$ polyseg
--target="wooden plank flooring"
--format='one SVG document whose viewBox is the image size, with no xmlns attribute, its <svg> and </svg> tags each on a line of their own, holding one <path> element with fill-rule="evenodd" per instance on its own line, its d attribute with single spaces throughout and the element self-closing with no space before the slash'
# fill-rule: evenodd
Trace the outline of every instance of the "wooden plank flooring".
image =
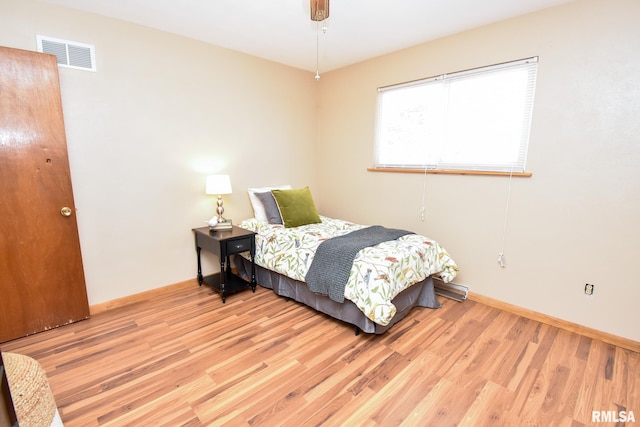
<svg viewBox="0 0 640 427">
<path fill-rule="evenodd" d="M 354 335 L 353 328 L 262 288 L 229 296 L 225 305 L 208 287 L 197 287 L 177 289 L 165 295 L 95 315 L 91 319 L 3 344 L 1 350 L 26 354 L 38 360 L 46 370 L 65 426 L 192 426 L 215 425 L 252 426 L 499 426 L 592 426 L 592 411 L 632 411 L 640 424 L 640 354 L 514 315 L 473 301 L 460 303 L 441 298 L 444 308 L 437 310 L 418 308 L 383 335 Z"/>
</svg>

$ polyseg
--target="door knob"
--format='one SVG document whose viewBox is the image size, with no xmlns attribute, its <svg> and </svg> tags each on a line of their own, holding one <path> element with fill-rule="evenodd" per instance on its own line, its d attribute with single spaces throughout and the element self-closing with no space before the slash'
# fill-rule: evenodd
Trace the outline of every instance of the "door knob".
<svg viewBox="0 0 640 427">
<path fill-rule="evenodd" d="M 61 215 L 67 217 L 71 216 L 72 212 L 72 209 L 68 207 L 63 207 L 60 211 Z"/>
</svg>

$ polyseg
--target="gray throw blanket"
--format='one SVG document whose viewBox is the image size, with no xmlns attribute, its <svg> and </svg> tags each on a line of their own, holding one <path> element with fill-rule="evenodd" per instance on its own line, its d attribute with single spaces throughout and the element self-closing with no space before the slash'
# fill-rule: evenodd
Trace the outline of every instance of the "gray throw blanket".
<svg viewBox="0 0 640 427">
<path fill-rule="evenodd" d="M 380 243 L 397 239 L 405 235 L 414 233 L 409 231 L 396 229 L 390 229 L 380 226 L 371 226 L 323 241 L 318 247 L 311 265 L 305 277 L 305 281 L 312 292 L 328 296 L 333 300 L 340 303 L 344 302 L 344 292 L 355 257 L 360 250 L 367 247 L 374 246 Z"/>
</svg>

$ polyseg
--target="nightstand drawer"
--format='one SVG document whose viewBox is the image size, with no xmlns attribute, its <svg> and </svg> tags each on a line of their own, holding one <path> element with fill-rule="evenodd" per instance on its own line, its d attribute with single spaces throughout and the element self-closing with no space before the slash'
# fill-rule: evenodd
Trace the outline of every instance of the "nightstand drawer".
<svg viewBox="0 0 640 427">
<path fill-rule="evenodd" d="M 249 236 L 244 238 L 231 240 L 224 242 L 226 246 L 226 252 L 228 255 L 233 254 L 249 251 L 251 247 L 253 239 L 253 236 Z"/>
</svg>

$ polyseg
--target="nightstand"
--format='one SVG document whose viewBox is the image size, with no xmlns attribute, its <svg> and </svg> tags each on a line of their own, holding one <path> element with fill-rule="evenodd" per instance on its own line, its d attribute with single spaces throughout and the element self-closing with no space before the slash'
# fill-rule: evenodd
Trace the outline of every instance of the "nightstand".
<svg viewBox="0 0 640 427">
<path fill-rule="evenodd" d="M 222 300 L 225 304 L 227 295 L 244 290 L 250 285 L 254 293 L 256 289 L 255 268 L 255 233 L 233 225 L 232 230 L 225 230 L 211 231 L 209 227 L 205 227 L 193 229 L 197 254 L 198 273 L 197 278 L 199 285 L 205 282 L 221 293 Z M 244 252 L 249 252 L 251 260 L 251 278 L 250 283 L 232 272 L 230 260 L 231 255 L 238 254 Z M 203 277 L 201 263 L 201 249 L 217 255 L 220 261 L 220 270 L 219 279 L 214 275 Z"/>
</svg>

